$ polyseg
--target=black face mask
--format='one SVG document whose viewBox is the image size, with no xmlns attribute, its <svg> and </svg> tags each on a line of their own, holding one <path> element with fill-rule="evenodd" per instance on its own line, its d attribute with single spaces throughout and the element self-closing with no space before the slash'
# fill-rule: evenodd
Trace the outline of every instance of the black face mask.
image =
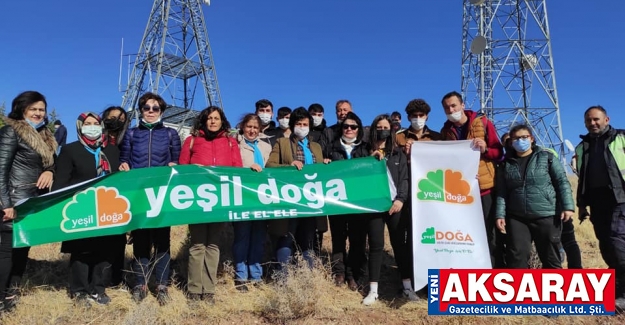
<svg viewBox="0 0 625 325">
<path fill-rule="evenodd" d="M 377 140 L 384 140 L 388 138 L 391 134 L 391 130 L 377 130 Z"/>
<path fill-rule="evenodd" d="M 126 122 L 121 121 L 118 119 L 105 119 L 103 123 L 106 130 L 114 131 L 118 131 L 122 129 L 124 127 L 125 123 Z"/>
</svg>

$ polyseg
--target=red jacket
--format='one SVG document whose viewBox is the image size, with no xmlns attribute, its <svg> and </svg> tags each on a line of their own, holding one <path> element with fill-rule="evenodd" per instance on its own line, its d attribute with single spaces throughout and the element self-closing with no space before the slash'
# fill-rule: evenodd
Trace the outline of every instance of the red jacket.
<svg viewBox="0 0 625 325">
<path fill-rule="evenodd" d="M 199 136 L 190 136 L 186 138 L 183 144 L 179 160 L 179 164 L 197 164 L 207 166 L 220 166 L 243 167 L 239 147 L 236 139 L 227 136 L 227 132 L 223 132 L 214 139 L 210 141 L 205 138 L 203 132 L 199 131 Z"/>
</svg>

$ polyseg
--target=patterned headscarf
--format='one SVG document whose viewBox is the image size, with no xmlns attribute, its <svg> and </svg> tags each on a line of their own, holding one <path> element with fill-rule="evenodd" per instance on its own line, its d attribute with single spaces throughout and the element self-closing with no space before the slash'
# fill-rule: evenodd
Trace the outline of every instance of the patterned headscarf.
<svg viewBox="0 0 625 325">
<path fill-rule="evenodd" d="M 89 112 L 80 114 L 76 122 L 78 138 L 85 148 L 88 151 L 94 155 L 96 164 L 95 163 L 97 177 L 112 173 L 111 172 L 110 164 L 108 159 L 102 150 L 107 144 L 107 136 L 103 133 L 100 139 L 92 140 L 89 139 L 82 134 L 82 126 L 84 125 L 84 121 L 89 117 L 94 117 L 101 125 L 101 118 L 97 113 Z"/>
</svg>

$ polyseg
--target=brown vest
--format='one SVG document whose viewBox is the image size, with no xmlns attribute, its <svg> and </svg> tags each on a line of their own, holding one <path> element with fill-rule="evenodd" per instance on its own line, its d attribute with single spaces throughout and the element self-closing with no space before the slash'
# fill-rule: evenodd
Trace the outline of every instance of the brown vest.
<svg viewBox="0 0 625 325">
<path fill-rule="evenodd" d="M 492 161 L 481 158 L 480 160 L 478 172 L 478 180 L 481 191 L 491 189 L 495 186 L 495 165 Z M 486 127 L 483 122 L 484 117 L 479 115 L 471 122 L 468 131 L 467 138 L 468 140 L 476 138 L 480 138 L 486 141 Z M 442 128 L 441 132 L 444 140 L 458 140 L 451 127 Z"/>
</svg>

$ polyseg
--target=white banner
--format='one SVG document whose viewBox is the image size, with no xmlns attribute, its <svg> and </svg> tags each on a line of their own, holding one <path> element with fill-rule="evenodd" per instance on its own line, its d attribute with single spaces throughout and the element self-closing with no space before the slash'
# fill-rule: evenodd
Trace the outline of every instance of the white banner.
<svg viewBox="0 0 625 325">
<path fill-rule="evenodd" d="M 487 240 L 477 177 L 480 155 L 479 151 L 472 148 L 471 141 L 432 141 L 414 142 L 411 149 L 411 183 L 414 266 L 415 291 L 427 285 L 428 269 L 463 268 L 472 268 L 476 269 L 491 268 L 490 257 Z"/>
</svg>

